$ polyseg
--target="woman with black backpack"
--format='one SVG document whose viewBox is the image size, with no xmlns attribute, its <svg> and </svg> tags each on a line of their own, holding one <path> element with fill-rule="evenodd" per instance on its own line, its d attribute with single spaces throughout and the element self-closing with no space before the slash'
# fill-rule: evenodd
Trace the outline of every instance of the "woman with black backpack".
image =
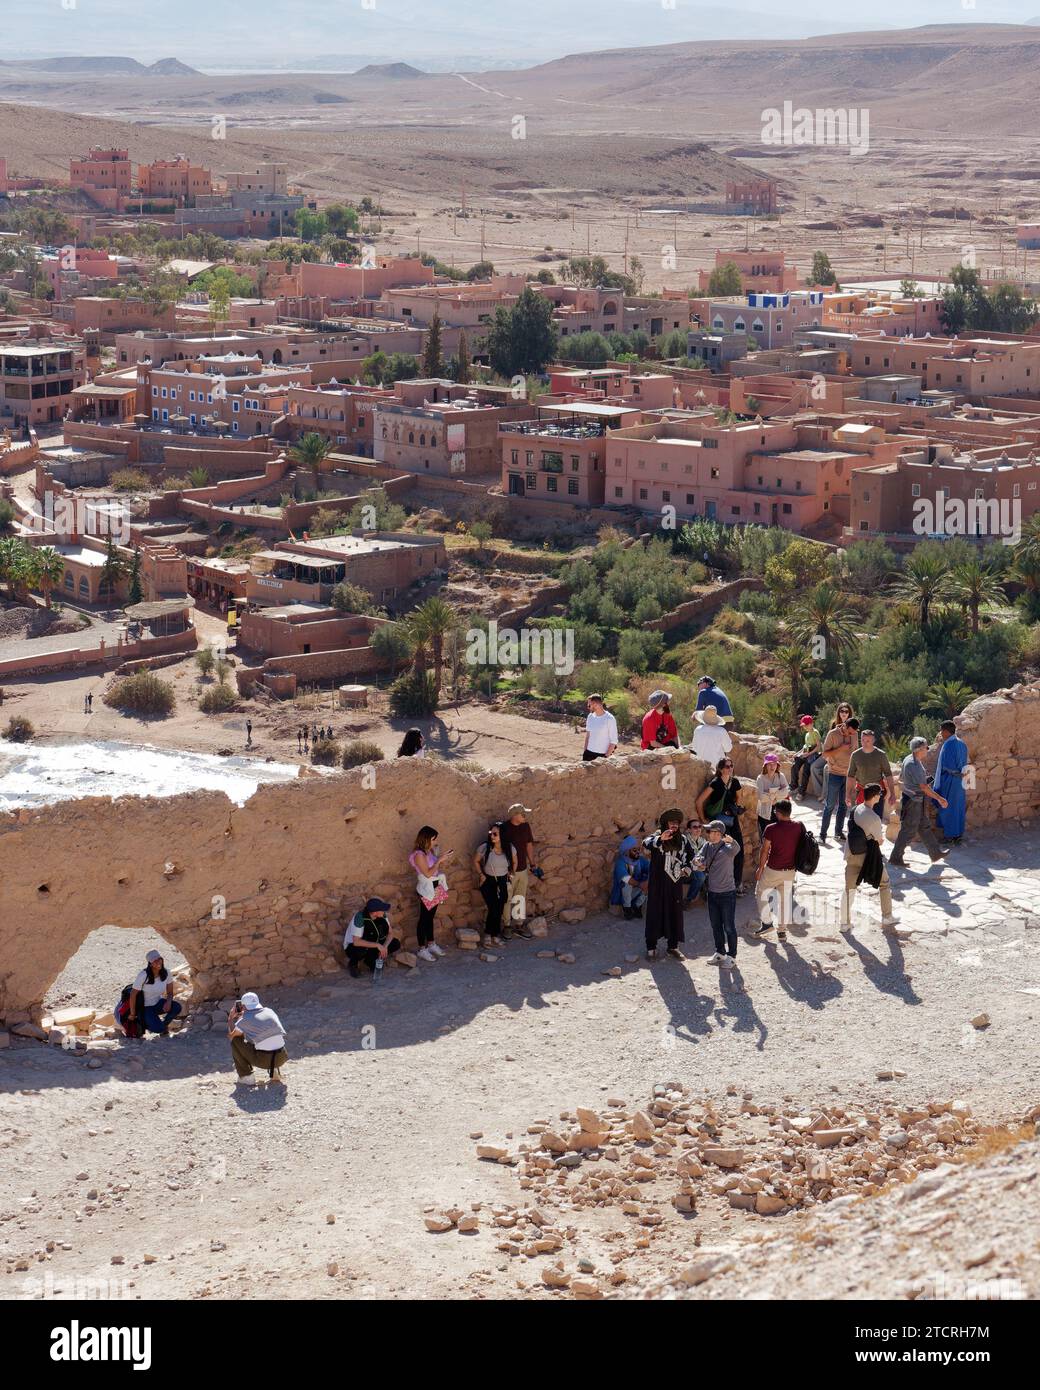
<svg viewBox="0 0 1040 1390">
<path fill-rule="evenodd" d="M 509 874 L 516 872 L 516 850 L 511 846 L 503 848 L 500 825 L 492 823 L 489 827 L 486 841 L 478 848 L 474 856 L 474 867 L 478 875 L 479 889 L 487 906 L 484 934 L 480 945 L 492 944 L 500 947 L 505 939 L 502 932 L 502 916 L 509 899 Z"/>
<path fill-rule="evenodd" d="M 734 861 L 734 875 L 738 896 L 746 892 L 742 882 L 744 862 L 744 843 L 739 817 L 744 813 L 737 800 L 741 785 L 733 773 L 733 763 L 727 756 L 718 761 L 716 768 L 716 776 L 708 784 L 697 799 L 696 808 L 698 818 L 705 824 L 717 819 L 722 822 L 728 835 L 738 844 L 739 850 Z"/>
</svg>

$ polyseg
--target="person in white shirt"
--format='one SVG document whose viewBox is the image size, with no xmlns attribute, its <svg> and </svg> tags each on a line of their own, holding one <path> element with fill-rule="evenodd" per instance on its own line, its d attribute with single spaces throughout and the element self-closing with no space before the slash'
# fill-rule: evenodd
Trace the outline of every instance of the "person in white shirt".
<svg viewBox="0 0 1040 1390">
<path fill-rule="evenodd" d="M 270 1082 L 282 1083 L 281 1068 L 287 1060 L 285 1045 L 285 1028 L 274 1010 L 262 1006 L 258 996 L 252 992 L 246 992 L 235 1005 L 228 1016 L 228 1030 L 238 1082 L 242 1085 L 255 1085 L 254 1068 L 266 1072 Z"/>
<path fill-rule="evenodd" d="M 607 710 L 602 696 L 598 694 L 588 696 L 583 762 L 612 756 L 618 744 L 618 730 L 615 717 Z"/>
<path fill-rule="evenodd" d="M 173 999 L 172 990 L 173 982 L 165 967 L 162 955 L 158 950 L 150 950 L 146 957 L 146 967 L 135 978 L 129 1005 L 129 1013 L 132 1018 L 140 1011 L 144 1030 L 166 1037 L 169 1023 L 181 1013 L 181 1004 Z"/>
<path fill-rule="evenodd" d="M 842 899 L 842 919 L 840 929 L 843 933 L 851 931 L 852 905 L 861 871 L 871 848 L 876 860 L 880 858 L 880 850 L 885 838 L 885 827 L 876 809 L 881 799 L 883 789 L 880 783 L 871 783 L 863 788 L 864 801 L 854 807 L 848 822 L 845 848 L 845 889 Z M 897 925 L 898 919 L 894 916 L 890 881 L 886 866 L 882 859 L 878 886 L 883 928 L 889 929 Z"/>
<path fill-rule="evenodd" d="M 710 705 L 694 714 L 695 727 L 691 748 L 694 757 L 704 760 L 713 768 L 731 752 L 733 745 L 732 738 L 722 722 L 715 706 Z"/>
</svg>

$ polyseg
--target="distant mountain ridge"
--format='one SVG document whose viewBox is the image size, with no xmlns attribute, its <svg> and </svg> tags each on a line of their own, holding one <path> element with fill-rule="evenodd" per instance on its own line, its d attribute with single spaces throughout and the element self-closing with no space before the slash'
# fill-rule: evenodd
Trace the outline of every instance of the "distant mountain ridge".
<svg viewBox="0 0 1040 1390">
<path fill-rule="evenodd" d="M 188 76 L 200 75 L 197 70 L 175 58 L 161 59 L 149 65 L 130 57 L 110 55 L 106 56 L 67 56 L 30 60 L 5 60 L 0 63 L 2 67 L 39 71 L 76 73 L 109 76 L 119 75 Z"/>
</svg>

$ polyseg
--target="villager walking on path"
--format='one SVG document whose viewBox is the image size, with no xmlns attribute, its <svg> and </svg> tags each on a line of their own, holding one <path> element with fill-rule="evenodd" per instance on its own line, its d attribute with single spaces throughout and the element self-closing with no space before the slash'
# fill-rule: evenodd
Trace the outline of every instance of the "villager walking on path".
<svg viewBox="0 0 1040 1390">
<path fill-rule="evenodd" d="M 946 801 L 946 806 L 937 812 L 937 822 L 945 843 L 957 844 L 963 836 L 966 817 L 966 797 L 964 785 L 964 772 L 969 763 L 967 744 L 956 734 L 956 724 L 951 720 L 945 720 L 940 727 L 939 736 L 941 741 L 933 781 L 934 788 Z"/>
<path fill-rule="evenodd" d="M 686 886 L 694 869 L 694 851 L 692 841 L 682 828 L 685 818 L 681 810 L 669 810 L 661 814 L 658 832 L 643 841 L 643 850 L 650 862 L 646 904 L 645 935 L 647 959 L 656 960 L 657 944 L 661 937 L 666 938 L 668 954 L 679 959 L 678 943 L 685 939 L 683 924 L 683 899 Z"/>
<path fill-rule="evenodd" d="M 254 1069 L 264 1072 L 268 1081 L 284 1084 L 281 1071 L 287 1060 L 285 1045 L 285 1029 L 274 1009 L 263 1007 L 257 993 L 247 991 L 229 1012 L 228 1028 L 232 1054 L 239 1085 L 252 1086 L 256 1084 Z"/>
</svg>

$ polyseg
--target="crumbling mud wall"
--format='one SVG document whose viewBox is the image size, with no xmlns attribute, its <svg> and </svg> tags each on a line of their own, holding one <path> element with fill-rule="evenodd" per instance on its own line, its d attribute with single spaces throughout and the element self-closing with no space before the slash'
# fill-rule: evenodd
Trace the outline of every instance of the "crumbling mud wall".
<svg viewBox="0 0 1040 1390">
<path fill-rule="evenodd" d="M 529 912 L 551 912 L 570 907 L 604 910 L 619 836 L 640 821 L 652 832 L 661 811 L 676 805 L 689 816 L 709 774 L 706 763 L 654 750 L 615 760 L 471 776 L 445 763 L 412 759 L 383 763 L 335 777 L 263 786 L 240 808 L 218 792 L 198 792 L 167 799 L 91 798 L 0 817 L 0 1018 L 36 1011 L 48 988 L 90 932 L 101 926 L 154 927 L 192 966 L 196 998 L 221 997 L 250 987 L 263 988 L 341 969 L 337 953 L 347 915 L 374 893 L 389 900 L 406 939 L 413 937 L 417 913 L 414 873 L 406 861 L 422 824 L 438 828 L 442 848 L 457 850 L 448 872 L 451 894 L 437 916 L 437 937 L 447 941 L 456 926 L 482 925 L 484 910 L 471 860 L 491 820 L 500 819 L 514 801 L 529 806 L 546 878 L 534 884 Z M 753 789 L 743 791 L 748 848 L 757 837 Z M 737 763 L 737 773 L 756 771 L 757 740 L 748 740 Z M 126 981 L 113 979 L 113 997 Z"/>
<path fill-rule="evenodd" d="M 480 926 L 484 912 L 470 860 L 491 819 L 500 819 L 513 801 L 528 805 L 547 879 L 533 885 L 530 912 L 554 913 L 570 906 L 602 911 L 607 902 L 613 858 L 620 835 L 641 821 L 651 831 L 661 811 L 675 805 L 690 815 L 708 776 L 707 764 L 664 750 L 596 762 L 467 775 L 440 761 L 399 760 L 333 777 L 262 787 L 239 809 L 221 793 L 199 792 L 168 799 L 94 798 L 0 816 L 0 1016 L 10 1023 L 38 1009 L 47 989 L 91 931 L 103 925 L 152 926 L 185 956 L 192 968 L 197 998 L 211 998 L 288 983 L 341 968 L 337 953 L 346 916 L 373 893 L 387 898 L 407 941 L 414 937 L 417 903 L 407 856 L 424 822 L 439 828 L 442 847 L 458 851 L 448 873 L 452 894 L 437 914 L 437 938 L 449 941 L 455 926 Z M 1016 822 L 1040 813 L 1040 683 L 976 700 L 958 720 L 975 766 L 976 790 L 969 793 L 969 827 Z M 734 761 L 745 809 L 746 879 L 752 875 L 758 841 L 753 780 L 773 740 L 743 736 L 735 740 Z M 112 995 L 126 982 L 114 978 Z"/>
</svg>

